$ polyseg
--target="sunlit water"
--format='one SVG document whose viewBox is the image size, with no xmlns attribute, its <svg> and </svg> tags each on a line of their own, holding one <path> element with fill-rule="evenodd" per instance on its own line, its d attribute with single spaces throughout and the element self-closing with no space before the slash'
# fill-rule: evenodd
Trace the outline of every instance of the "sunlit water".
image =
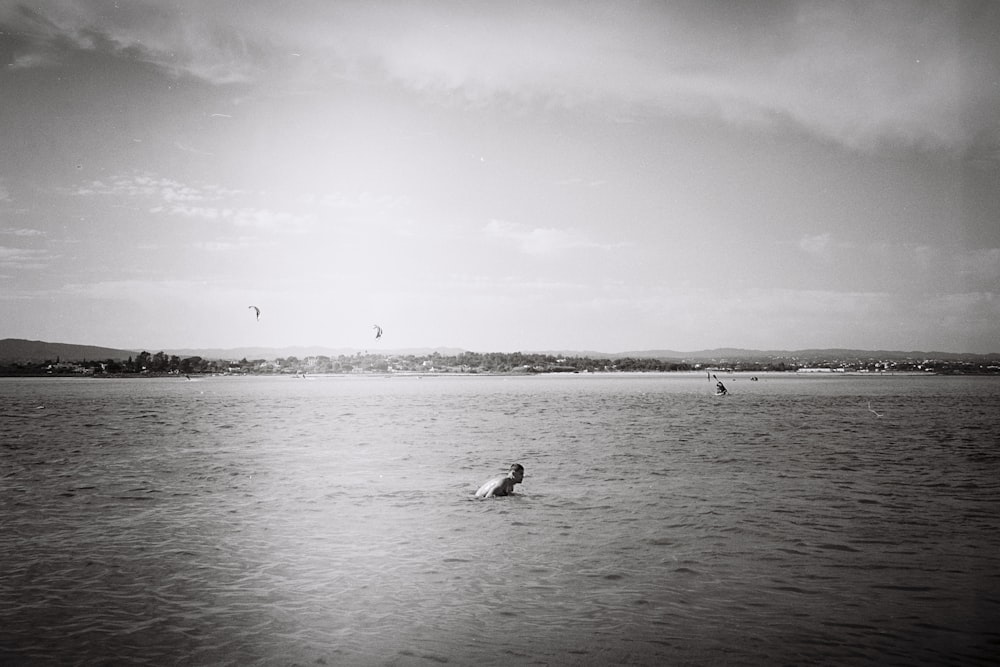
<svg viewBox="0 0 1000 667">
<path fill-rule="evenodd" d="M 0 380 L 0 664 L 102 663 L 276 665 L 569 664 L 988 664 L 1000 652 L 1000 380 L 990 378 L 761 376 L 724 378 L 732 393 L 718 398 L 704 376 L 651 374 L 514 377 L 382 377 Z M 515 460 L 526 466 L 526 478 L 514 497 L 476 501 L 474 489 Z"/>
</svg>

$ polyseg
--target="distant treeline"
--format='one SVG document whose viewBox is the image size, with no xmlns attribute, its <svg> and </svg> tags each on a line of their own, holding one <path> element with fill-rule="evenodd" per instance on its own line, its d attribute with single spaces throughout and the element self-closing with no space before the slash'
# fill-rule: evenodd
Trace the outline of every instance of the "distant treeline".
<svg viewBox="0 0 1000 667">
<path fill-rule="evenodd" d="M 121 376 L 154 375 L 239 374 L 243 375 L 385 373 L 460 373 L 509 374 L 595 372 L 677 372 L 692 371 L 737 372 L 792 372 L 804 369 L 825 369 L 843 372 L 929 372 L 947 374 L 1000 374 L 1000 366 L 989 358 L 978 361 L 932 360 L 821 359 L 803 360 L 775 359 L 701 362 L 632 357 L 610 359 L 525 353 L 485 353 L 465 352 L 455 355 L 395 355 L 359 353 L 334 357 L 321 355 L 299 358 L 292 356 L 275 359 L 233 360 L 206 359 L 196 356 L 183 358 L 159 352 L 152 354 L 144 351 L 126 360 L 101 360 L 63 361 L 58 358 L 41 362 L 0 362 L 0 375 L 15 376 L 51 375 Z"/>
<path fill-rule="evenodd" d="M 182 358 L 160 352 L 153 354 L 144 351 L 134 357 L 130 357 L 126 360 L 109 359 L 101 360 L 82 360 L 64 361 L 57 357 L 53 360 L 25 362 L 10 362 L 0 363 L 0 374 L 7 375 L 67 375 L 80 374 L 87 375 L 164 374 L 198 374 L 226 372 L 231 362 L 220 360 L 206 360 L 199 357 Z"/>
<path fill-rule="evenodd" d="M 126 360 L 99 360 L 63 361 L 58 358 L 39 362 L 11 362 L 0 364 L 0 375 L 100 375 L 117 376 L 126 375 L 263 374 L 428 372 L 511 373 L 627 371 L 681 371 L 693 369 L 691 364 L 650 359 L 623 359 L 557 358 L 551 355 L 516 353 L 464 353 L 452 356 L 435 353 L 428 355 L 389 355 L 361 353 L 331 357 L 322 355 L 299 358 L 292 356 L 275 359 L 231 360 L 205 359 L 198 356 L 184 358 L 159 352 L 152 354 L 145 351 Z"/>
</svg>

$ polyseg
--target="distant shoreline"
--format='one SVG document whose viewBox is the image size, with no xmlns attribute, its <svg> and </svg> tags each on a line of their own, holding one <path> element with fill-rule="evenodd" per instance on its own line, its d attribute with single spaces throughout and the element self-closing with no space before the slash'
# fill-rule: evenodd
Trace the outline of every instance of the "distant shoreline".
<svg viewBox="0 0 1000 667">
<path fill-rule="evenodd" d="M 525 372 L 521 371 L 499 372 L 466 372 L 458 371 L 424 372 L 404 371 L 392 372 L 316 373 L 297 374 L 287 373 L 227 373 L 178 375 L 173 373 L 117 373 L 113 374 L 47 373 L 0 373 L 0 378 L 98 380 L 128 379 L 135 380 L 171 379 L 182 381 L 223 378 L 282 378 L 291 380 L 324 378 L 363 379 L 475 377 L 510 377 L 629 376 L 656 376 L 689 377 L 693 379 L 706 379 L 703 372 L 695 371 L 650 371 Z M 864 372 L 859 371 L 802 373 L 796 371 L 740 371 L 712 377 L 709 381 L 738 381 L 753 382 L 754 378 L 811 379 L 826 380 L 841 377 L 864 378 L 906 377 L 995 377 L 1000 373 L 945 373 L 909 371 Z"/>
<path fill-rule="evenodd" d="M 580 356 L 546 353 L 486 353 L 464 352 L 449 354 L 404 355 L 384 352 L 331 356 L 219 359 L 144 351 L 124 359 L 71 356 L 67 347 L 57 348 L 65 354 L 38 358 L 47 344 L 30 342 L 34 352 L 22 348 L 20 357 L 16 346 L 24 341 L 0 341 L 0 376 L 48 375 L 122 376 L 215 375 L 291 375 L 414 374 L 418 375 L 451 374 L 492 374 L 496 375 L 655 372 L 731 375 L 737 373 L 748 375 L 770 373 L 805 375 L 880 375 L 905 373 L 953 375 L 961 374 L 1000 375 L 1000 357 L 935 357 L 919 354 L 876 353 L 845 350 L 818 350 L 796 353 L 768 353 L 743 350 L 716 350 L 721 356 L 709 358 L 674 358 L 647 356 Z"/>
</svg>

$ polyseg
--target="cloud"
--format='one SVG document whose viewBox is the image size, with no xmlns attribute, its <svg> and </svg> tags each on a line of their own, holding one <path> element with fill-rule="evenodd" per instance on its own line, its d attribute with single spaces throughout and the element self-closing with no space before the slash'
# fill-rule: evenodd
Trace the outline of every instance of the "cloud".
<svg viewBox="0 0 1000 667">
<path fill-rule="evenodd" d="M 586 294 L 590 288 L 587 284 L 560 280 L 529 279 L 513 276 L 499 276 L 479 274 L 463 274 L 446 275 L 435 286 L 441 289 L 435 291 L 450 295 L 459 292 L 468 292 L 476 298 L 487 297 L 494 300 L 505 300 L 517 303 L 531 300 L 548 299 L 554 296 L 561 300 L 572 294 Z"/>
<path fill-rule="evenodd" d="M 964 252 L 959 255 L 956 262 L 958 273 L 973 285 L 986 287 L 991 286 L 995 289 L 1000 283 L 1000 248 L 984 248 Z"/>
<path fill-rule="evenodd" d="M 552 256 L 576 249 L 609 249 L 623 244 L 604 245 L 594 241 L 582 234 L 571 230 L 552 228 L 532 228 L 525 225 L 493 219 L 482 230 L 488 238 L 512 242 L 525 254 L 536 256 Z"/>
<path fill-rule="evenodd" d="M 496 102 L 595 109 L 610 119 L 655 113 L 711 116 L 733 123 L 786 129 L 788 125 L 856 150 L 870 151 L 893 145 L 954 151 L 969 150 L 985 139 L 995 143 L 994 111 L 1000 104 L 996 81 L 1000 75 L 1000 4 L 980 1 L 835 3 L 805 0 L 742 7 L 740 3 L 469 3 L 296 3 L 286 6 L 255 0 L 174 4 L 141 0 L 111 4 L 97 0 L 37 0 L 29 5 L 0 4 L 0 23 L 23 37 L 14 62 L 18 67 L 51 66 L 68 46 L 148 62 L 173 75 L 194 77 L 212 84 L 267 84 L 273 91 L 322 86 L 334 81 L 381 78 L 442 101 L 482 105 Z"/>
<path fill-rule="evenodd" d="M 0 230 L 0 234 L 6 235 L 23 237 L 44 236 L 46 233 L 40 230 L 27 228 L 4 228 Z"/>
<path fill-rule="evenodd" d="M 97 52 L 151 64 L 174 76 L 191 76 L 215 84 L 245 83 L 254 79 L 261 71 L 263 40 L 248 41 L 232 23 L 212 14 L 214 4 L 223 15 L 227 14 L 225 3 L 205 3 L 204 7 L 174 7 L 150 0 L 133 0 L 112 4 L 99 0 L 40 0 L 29 3 L 0 3 L 0 26 L 5 26 L 19 38 L 19 51 L 13 62 L 20 68 L 57 66 L 74 58 L 74 52 L 83 51 Z"/>
<path fill-rule="evenodd" d="M 44 250 L 29 249 L 0 246 L 0 267 L 23 269 L 43 269 L 48 267 L 54 258 L 48 251 Z"/>
<path fill-rule="evenodd" d="M 299 195 L 296 200 L 303 205 L 314 205 L 334 209 L 344 209 L 378 211 L 402 210 L 412 203 L 410 198 L 404 195 L 398 195 L 361 191 L 354 194 L 335 192 L 318 195 L 310 193 Z"/>
<path fill-rule="evenodd" d="M 195 148 L 179 142 L 174 142 L 174 146 L 178 149 L 182 151 L 194 154 L 206 156 L 213 156 L 214 154 L 210 152 Z"/>
<path fill-rule="evenodd" d="M 808 235 L 801 238 L 799 242 L 799 248 L 810 255 L 819 256 L 825 256 L 830 248 L 832 235 L 829 232 L 818 235 Z"/>
<path fill-rule="evenodd" d="M 7 65 L 12 70 L 18 70 L 31 69 L 52 66 L 56 64 L 56 59 L 39 53 L 20 54 L 15 56 L 13 61 Z"/>
<path fill-rule="evenodd" d="M 260 229 L 291 231 L 301 231 L 309 226 L 311 222 L 311 217 L 296 215 L 288 212 L 265 209 L 241 209 L 234 212 L 231 219 L 237 227 L 250 227 Z"/>
<path fill-rule="evenodd" d="M 498 6 L 437 13 L 424 6 L 404 7 L 392 18 L 361 13 L 348 22 L 364 27 L 353 34 L 337 34 L 338 55 L 362 70 L 361 63 L 377 63 L 389 78 L 415 91 L 479 104 L 500 100 L 538 101 L 547 105 L 604 109 L 610 117 L 633 111 L 718 117 L 732 123 L 786 127 L 790 125 L 857 150 L 874 150 L 892 144 L 958 151 L 969 149 L 992 125 L 1000 94 L 994 84 L 1000 71 L 1000 51 L 990 32 L 1000 28 L 1000 6 L 974 2 L 941 3 L 832 3 L 803 1 L 777 4 L 759 18 L 730 4 L 724 12 L 713 7 L 634 3 L 627 5 L 593 3 L 564 12 L 549 5 Z"/>
<path fill-rule="evenodd" d="M 67 297 L 119 301 L 129 301 L 145 304 L 153 303 L 162 304 L 190 303 L 194 301 L 208 301 L 220 294 L 225 294 L 233 291 L 227 285 L 216 282 L 208 282 L 197 280 L 110 280 L 82 283 L 70 283 L 63 286 L 60 292 Z"/>
<path fill-rule="evenodd" d="M 232 216 L 232 209 L 219 208 L 207 206 L 177 205 L 172 206 L 157 206 L 150 209 L 150 213 L 165 213 L 178 215 L 190 218 L 199 218 L 209 220 L 216 220 Z"/>
<path fill-rule="evenodd" d="M 240 251 L 255 247 L 259 247 L 263 245 L 261 242 L 251 237 L 238 237 L 233 239 L 196 242 L 193 247 L 209 252 L 223 252 Z"/>
<path fill-rule="evenodd" d="M 225 194 L 232 194 L 232 191 L 225 191 L 211 186 L 200 188 L 196 188 L 171 179 L 157 177 L 150 174 L 139 174 L 128 176 L 121 176 L 108 181 L 96 180 L 81 186 L 75 190 L 74 194 L 84 196 L 152 197 L 169 203 L 183 201 L 199 201 L 216 198 Z"/>
<path fill-rule="evenodd" d="M 191 218 L 227 222 L 237 227 L 249 227 L 262 230 L 303 231 L 311 225 L 313 217 L 306 215 L 297 215 L 289 212 L 258 208 L 227 208 L 203 206 L 174 205 L 167 207 L 156 207 L 150 210 L 154 213 L 166 213 Z"/>
<path fill-rule="evenodd" d="M 1000 282 L 1000 248 L 985 248 L 971 249 L 919 244 L 906 244 L 892 245 L 884 243 L 875 243 L 865 248 L 869 261 L 876 262 L 882 271 L 880 279 L 885 286 L 893 285 L 897 291 L 911 295 L 922 295 L 965 292 L 995 292 Z"/>
<path fill-rule="evenodd" d="M 141 173 L 85 183 L 71 192 L 77 196 L 120 198 L 141 200 L 150 213 L 174 215 L 192 219 L 227 222 L 237 227 L 298 232 L 313 227 L 324 212 L 341 210 L 358 211 L 377 216 L 393 211 L 404 210 L 409 201 L 408 197 L 363 191 L 353 194 L 335 192 L 318 194 L 286 193 L 267 191 L 254 192 L 223 187 L 215 184 L 191 184 L 149 173 Z M 279 202 L 279 207 L 255 206 L 258 201 Z M 398 222 L 409 234 L 416 233 L 406 222 Z M 372 218 L 366 217 L 365 224 L 372 224 Z"/>
<path fill-rule="evenodd" d="M 962 150 L 970 148 L 988 124 L 986 109 L 997 102 L 997 90 L 977 89 L 980 84 L 997 78 L 997 50 L 989 41 L 972 39 L 962 26 L 968 21 L 982 21 L 997 27 L 998 11 L 967 2 L 945 4 L 884 2 L 849 4 L 799 2 L 788 46 L 771 59 L 752 64 L 735 82 L 734 93 L 757 107 L 785 116 L 809 131 L 853 148 L 869 150 L 892 144 Z"/>
<path fill-rule="evenodd" d="M 72 193 L 79 196 L 124 198 L 145 200 L 150 213 L 177 216 L 185 218 L 228 223 L 235 227 L 241 227 L 288 232 L 301 232 L 311 227 L 315 221 L 314 215 L 247 205 L 247 201 L 262 197 L 275 198 L 274 193 L 253 193 L 210 185 L 193 186 L 173 179 L 163 178 L 150 174 L 140 174 L 113 178 L 105 181 L 93 181 L 79 187 Z M 371 204 L 367 197 L 361 197 L 359 202 Z"/>
</svg>

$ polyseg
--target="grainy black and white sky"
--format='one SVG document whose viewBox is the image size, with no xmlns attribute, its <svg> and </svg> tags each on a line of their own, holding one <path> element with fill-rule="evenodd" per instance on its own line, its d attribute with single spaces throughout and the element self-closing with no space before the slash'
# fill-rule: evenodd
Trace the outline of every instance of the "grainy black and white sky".
<svg viewBox="0 0 1000 667">
<path fill-rule="evenodd" d="M 843 347 L 974 352 L 1000 349 L 1000 3 L 959 1 L 587 2 L 373 2 L 229 0 L 0 0 L 0 336 L 123 347 L 168 348 L 310 345 L 370 347 L 377 322 L 386 347 L 451 346 L 480 351 Z"/>
</svg>

